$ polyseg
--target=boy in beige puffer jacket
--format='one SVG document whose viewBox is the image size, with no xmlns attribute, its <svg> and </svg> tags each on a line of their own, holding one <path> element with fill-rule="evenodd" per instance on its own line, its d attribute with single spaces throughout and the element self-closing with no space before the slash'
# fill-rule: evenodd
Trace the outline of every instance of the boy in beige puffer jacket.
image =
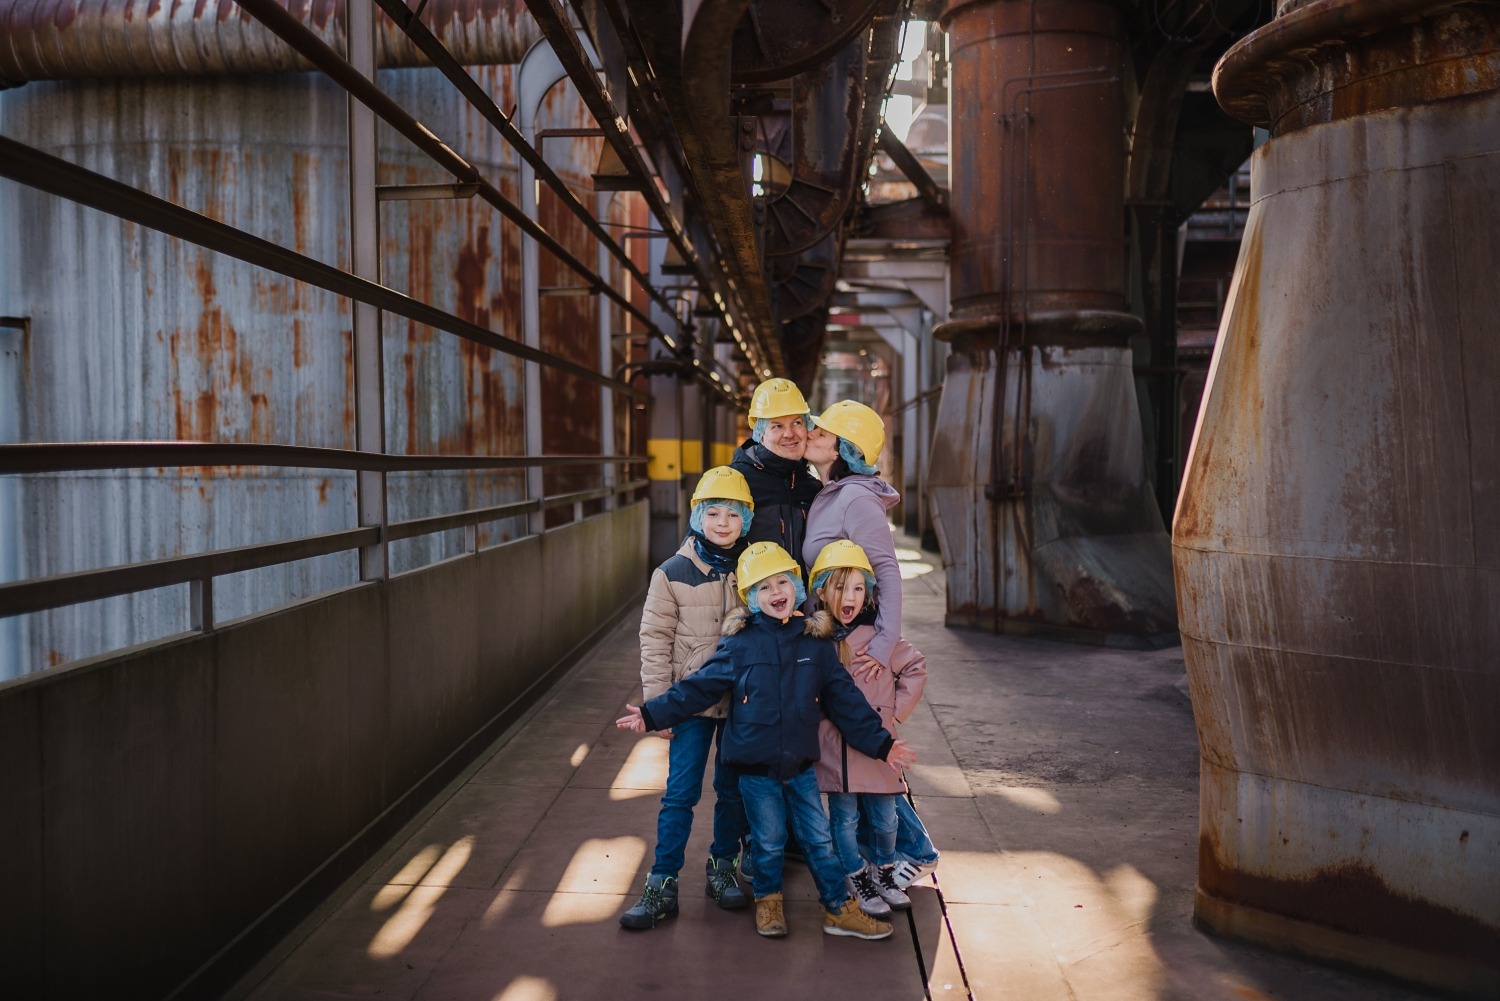
<svg viewBox="0 0 1500 1001">
<path fill-rule="evenodd" d="M 705 471 L 691 500 L 690 538 L 652 574 L 640 626 L 641 678 L 645 700 L 663 694 L 676 682 L 698 670 L 715 650 L 727 613 L 740 606 L 734 572 L 755 507 L 744 476 L 728 466 Z M 735 878 L 740 845 L 748 830 L 736 772 L 720 761 L 719 752 L 727 711 L 727 699 L 659 736 L 670 739 L 668 777 L 658 816 L 656 852 L 641 899 L 620 917 L 622 927 L 645 930 L 677 914 L 678 879 L 711 751 L 714 759 L 714 834 L 706 867 L 706 892 L 724 909 L 744 908 L 750 902 Z"/>
<path fill-rule="evenodd" d="M 897 800 L 905 791 L 904 779 L 884 763 L 867 757 L 848 745 L 839 730 L 825 718 L 820 725 L 820 759 L 815 767 L 821 791 L 827 793 L 832 838 L 850 886 L 865 913 L 877 918 L 888 918 L 892 909 L 910 907 L 910 899 L 896 882 Z M 817 556 L 811 575 L 819 604 L 835 618 L 840 658 L 847 670 L 851 666 L 853 650 L 861 649 L 874 635 L 876 584 L 874 571 L 863 548 L 843 538 L 827 544 Z M 898 736 L 898 724 L 908 719 L 920 701 L 927 675 L 924 656 L 904 639 L 896 639 L 887 672 L 850 674 L 893 738 Z M 871 859 L 861 856 L 856 833 L 862 814 L 872 829 Z"/>
</svg>

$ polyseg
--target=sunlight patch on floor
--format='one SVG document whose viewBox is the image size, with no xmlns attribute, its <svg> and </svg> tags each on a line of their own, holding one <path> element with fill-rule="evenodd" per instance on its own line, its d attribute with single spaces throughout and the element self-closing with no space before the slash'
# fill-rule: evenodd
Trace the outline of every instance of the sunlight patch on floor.
<svg viewBox="0 0 1500 1001">
<path fill-rule="evenodd" d="M 544 978 L 528 976 L 519 976 L 514 979 L 503 992 L 494 996 L 493 1001 L 556 1001 L 558 994 L 553 984 Z"/>
<path fill-rule="evenodd" d="M 427 872 L 432 884 L 414 886 L 402 902 L 400 908 L 386 921 L 373 938 L 367 951 L 372 958 L 385 959 L 395 957 L 408 946 L 429 920 L 439 900 L 447 890 L 448 884 L 466 865 L 472 850 L 473 836 L 466 836 L 455 842 Z"/>
<path fill-rule="evenodd" d="M 624 836 L 619 838 L 585 840 L 576 850 L 547 905 L 541 920 L 543 927 L 558 927 L 607 920 L 619 906 L 618 895 L 627 893 L 645 857 L 647 846 L 643 837 Z"/>
<path fill-rule="evenodd" d="M 669 741 L 652 734 L 638 739 L 611 783 L 608 797 L 613 801 L 623 801 L 648 796 L 656 796 L 664 792 L 668 766 Z"/>
<path fill-rule="evenodd" d="M 441 855 L 442 849 L 440 845 L 431 844 L 418 851 L 388 883 L 377 892 L 370 905 L 371 911 L 380 912 L 394 906 L 408 895 L 412 887 L 418 883 L 430 871 Z"/>
</svg>

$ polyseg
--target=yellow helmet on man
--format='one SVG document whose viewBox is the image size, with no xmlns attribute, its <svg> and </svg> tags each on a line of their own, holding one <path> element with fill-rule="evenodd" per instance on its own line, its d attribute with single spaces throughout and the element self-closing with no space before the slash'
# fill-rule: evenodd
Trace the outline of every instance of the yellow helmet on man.
<svg viewBox="0 0 1500 1001">
<path fill-rule="evenodd" d="M 748 604 L 748 594 L 753 587 L 775 574 L 784 573 L 800 581 L 801 577 L 800 565 L 776 542 L 762 541 L 749 545 L 739 557 L 736 572 L 736 582 L 741 600 Z"/>
<path fill-rule="evenodd" d="M 703 473 L 691 497 L 690 506 L 695 506 L 702 501 L 711 500 L 731 500 L 745 503 L 753 512 L 754 503 L 747 480 L 739 471 L 728 466 L 718 466 L 710 469 Z"/>
<path fill-rule="evenodd" d="M 753 429 L 759 420 L 793 415 L 802 416 L 809 412 L 808 404 L 795 383 L 786 378 L 772 378 L 759 384 L 753 394 L 748 415 L 748 423 Z"/>
<path fill-rule="evenodd" d="M 851 442 L 863 453 L 866 462 L 871 466 L 876 466 L 885 441 L 884 421 L 876 411 L 864 404 L 851 400 L 844 400 L 833 404 L 820 415 L 813 419 L 814 425 Z"/>
</svg>

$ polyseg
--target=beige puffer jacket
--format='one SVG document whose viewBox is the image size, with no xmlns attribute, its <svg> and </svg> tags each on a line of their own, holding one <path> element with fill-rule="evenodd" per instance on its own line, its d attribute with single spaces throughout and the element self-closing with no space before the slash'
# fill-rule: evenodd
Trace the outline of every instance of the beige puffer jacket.
<svg viewBox="0 0 1500 1001">
<path fill-rule="evenodd" d="M 820 758 L 815 767 L 820 791 L 894 794 L 906 791 L 901 776 L 883 761 L 873 759 L 848 746 L 836 726 L 826 718 L 821 721 L 819 730 Z M 925 656 L 904 639 L 898 639 L 893 650 L 890 667 L 873 680 L 855 678 L 855 682 L 892 736 L 899 738 L 898 724 L 906 721 L 919 703 L 926 680 Z M 847 670 L 852 660 L 852 651 L 860 648 L 876 635 L 874 625 L 856 626 L 839 645 L 840 657 Z"/>
<path fill-rule="evenodd" d="M 733 572 L 722 574 L 709 567 L 697 555 L 690 537 L 679 550 L 653 572 L 640 623 L 641 674 L 644 699 L 649 700 L 665 693 L 673 683 L 696 671 L 710 657 L 719 641 L 725 616 L 740 605 Z M 728 694 L 719 703 L 699 715 L 720 718 L 727 714 Z"/>
</svg>

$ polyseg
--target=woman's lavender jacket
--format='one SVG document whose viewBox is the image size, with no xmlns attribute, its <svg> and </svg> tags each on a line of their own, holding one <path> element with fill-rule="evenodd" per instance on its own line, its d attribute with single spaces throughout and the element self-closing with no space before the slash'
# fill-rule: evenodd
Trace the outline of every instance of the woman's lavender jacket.
<svg viewBox="0 0 1500 1001">
<path fill-rule="evenodd" d="M 878 612 L 874 637 L 867 652 L 882 665 L 888 667 L 901 632 L 902 591 L 900 570 L 887 514 L 900 500 L 899 492 L 876 476 L 854 474 L 824 485 L 813 500 L 807 519 L 807 534 L 803 551 L 804 565 L 811 566 L 824 546 L 838 539 L 849 539 L 864 549 L 875 572 L 878 588 Z M 816 608 L 816 597 L 809 588 L 808 610 Z"/>
</svg>

